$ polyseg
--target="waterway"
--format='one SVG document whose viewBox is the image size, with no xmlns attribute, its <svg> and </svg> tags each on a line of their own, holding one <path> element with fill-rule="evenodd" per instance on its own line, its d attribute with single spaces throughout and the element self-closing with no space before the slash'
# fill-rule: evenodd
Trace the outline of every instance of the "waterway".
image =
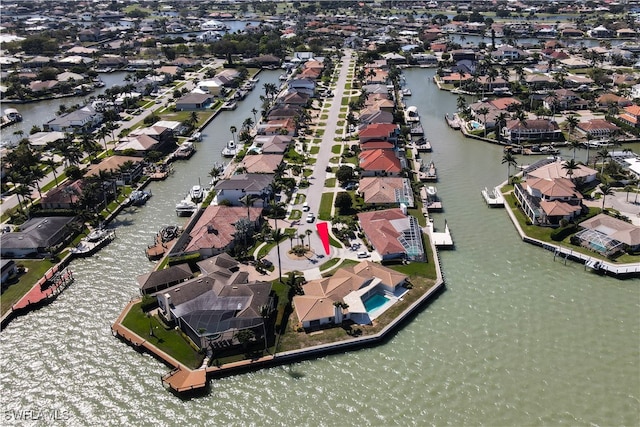
<svg viewBox="0 0 640 427">
<path fill-rule="evenodd" d="M 408 85 L 413 91 L 410 103 L 417 106 L 432 146 L 439 177 L 437 188 L 446 210 L 434 218 L 439 229 L 448 220 L 457 249 L 441 253 L 447 289 L 384 345 L 213 381 L 209 396 L 183 401 L 164 390 L 159 379 L 168 369 L 148 355 L 141 355 L 111 336 L 110 326 L 128 300 L 138 294 L 135 277 L 152 268 L 142 252 L 162 225 L 177 223 L 173 206 L 199 177 L 204 179 L 230 135 L 231 124 L 239 128 L 253 107 L 260 109 L 259 98 L 263 83 L 277 81 L 278 72 L 262 73 L 259 85 L 234 112 L 224 112 L 209 125 L 193 159 L 175 165 L 176 173 L 165 182 L 150 185 L 154 195 L 145 207 L 127 209 L 117 220 L 118 238 L 94 257 L 72 262 L 77 281 L 49 306 L 13 321 L 0 335 L 3 422 L 14 425 L 13 410 L 61 410 L 67 425 L 324 425 L 638 425 L 640 421 L 640 281 L 611 279 L 589 273 L 579 264 L 554 261 L 552 253 L 521 243 L 504 210 L 486 208 L 479 191 L 507 179 L 500 147 L 462 138 L 461 134 L 446 127 L 443 116 L 456 110 L 456 96 L 439 91 L 430 80 L 434 70 L 406 70 Z"/>
</svg>

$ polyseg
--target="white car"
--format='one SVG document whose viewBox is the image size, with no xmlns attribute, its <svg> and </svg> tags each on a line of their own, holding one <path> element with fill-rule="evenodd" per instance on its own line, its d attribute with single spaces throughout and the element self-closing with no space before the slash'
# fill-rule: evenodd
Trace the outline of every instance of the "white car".
<svg viewBox="0 0 640 427">
<path fill-rule="evenodd" d="M 370 257 L 370 255 L 369 253 L 365 251 L 362 251 L 357 253 L 357 258 L 362 259 L 362 258 L 366 258 Z"/>
<path fill-rule="evenodd" d="M 306 218 L 306 222 L 309 223 L 313 223 L 315 221 L 315 217 L 313 213 L 308 213 L 307 217 Z"/>
</svg>

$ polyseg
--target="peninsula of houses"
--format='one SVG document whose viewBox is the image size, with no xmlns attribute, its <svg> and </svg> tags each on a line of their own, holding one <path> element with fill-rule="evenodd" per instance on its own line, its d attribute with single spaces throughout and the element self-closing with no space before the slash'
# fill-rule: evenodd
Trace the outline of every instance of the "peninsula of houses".
<svg viewBox="0 0 640 427">
<path fill-rule="evenodd" d="M 116 234 L 101 234 L 126 206 L 143 204 L 151 197 L 150 182 L 171 178 L 172 162 L 195 155 L 203 131 L 222 111 L 235 109 L 251 92 L 260 90 L 260 70 L 281 68 L 279 83 L 262 83 L 263 96 L 239 129 L 231 125 L 221 154 L 231 159 L 228 165 L 210 164 L 209 184 L 195 185 L 178 205 L 167 207 L 188 218 L 184 227 L 164 226 L 145 253 L 156 265 L 136 278 L 141 298 L 129 302 L 112 327 L 112 333 L 137 348 L 148 351 L 173 368 L 162 383 L 177 393 L 205 389 L 210 378 L 381 342 L 443 287 L 437 249 L 454 247 L 448 224 L 441 233 L 435 230 L 430 214 L 443 209 L 436 189 L 437 167 L 428 154 L 439 141 L 431 141 L 411 98 L 402 73 L 408 67 L 435 68 L 434 83 L 457 99 L 457 109 L 444 119 L 467 137 L 503 146 L 507 181 L 484 193 L 489 205 L 504 205 L 522 238 L 598 271 L 623 278 L 640 274 L 640 210 L 635 218 L 640 168 L 637 156 L 630 147 L 640 135 L 640 46 L 637 42 L 638 8 L 632 4 L 509 2 L 467 2 L 397 2 L 397 14 L 381 2 L 362 2 L 346 5 L 330 2 L 225 2 L 209 6 L 190 1 L 93 4 L 17 3 L 3 6 L 2 26 L 10 37 L 2 39 L 3 80 L 2 101 L 17 104 L 90 93 L 102 86 L 101 74 L 126 69 L 126 85 L 110 87 L 84 104 L 61 108 L 56 117 L 9 141 L 3 129 L 2 191 L 14 202 L 3 201 L 2 266 L 3 324 L 37 304 L 56 297 L 49 289 L 70 273 L 66 268 L 76 256 L 88 256 L 114 240 Z M 31 278 L 25 270 L 44 272 Z M 586 149 L 584 161 L 575 155 Z"/>
</svg>

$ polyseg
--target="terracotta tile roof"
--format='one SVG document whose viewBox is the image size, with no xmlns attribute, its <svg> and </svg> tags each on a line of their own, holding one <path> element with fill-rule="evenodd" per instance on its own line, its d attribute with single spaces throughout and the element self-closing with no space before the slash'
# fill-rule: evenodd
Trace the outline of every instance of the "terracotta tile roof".
<svg viewBox="0 0 640 427">
<path fill-rule="evenodd" d="M 275 154 L 259 154 L 255 155 L 246 155 L 239 166 L 246 168 L 246 173 L 273 173 L 281 162 L 282 164 L 283 155 Z"/>
<path fill-rule="evenodd" d="M 396 190 L 402 190 L 404 185 L 404 178 L 398 177 L 364 177 L 359 182 L 358 192 L 363 196 L 365 203 L 372 203 L 383 204 L 396 203 Z"/>
<path fill-rule="evenodd" d="M 605 214 L 599 214 L 579 224 L 582 227 L 588 229 L 596 230 L 615 240 L 622 242 L 630 246 L 635 246 L 640 245 L 640 227 L 612 217 Z"/>
<path fill-rule="evenodd" d="M 219 206 L 208 206 L 205 211 L 199 219 L 190 233 L 190 240 L 185 250 L 187 252 L 191 252 L 206 248 L 224 249 L 234 240 L 236 232 L 235 225 L 238 219 L 247 217 L 247 212 L 249 211 L 251 222 L 257 221 L 261 214 L 262 208 L 254 207 L 250 207 L 248 211 L 246 207 Z"/>
<path fill-rule="evenodd" d="M 392 150 L 378 149 L 373 150 L 362 151 L 359 157 L 360 161 L 360 167 L 366 171 L 381 171 L 389 173 L 400 173 L 402 169 L 401 166 L 400 161 Z"/>
<path fill-rule="evenodd" d="M 561 167 L 567 162 L 554 162 L 535 169 L 527 174 L 527 178 L 533 177 L 548 180 L 553 180 L 559 178 L 568 179 L 567 170 Z M 574 179 L 582 177 L 586 178 L 595 177 L 597 171 L 581 164 L 579 164 L 577 169 L 574 170 L 571 178 Z M 566 185 L 573 185 L 572 183 Z"/>
<path fill-rule="evenodd" d="M 560 201 L 556 200 L 552 201 L 546 201 L 544 200 L 540 202 L 540 206 L 543 210 L 547 216 L 563 216 L 572 215 L 581 211 L 581 206 L 575 205 Z"/>
<path fill-rule="evenodd" d="M 575 190 L 575 186 L 569 179 L 559 178 L 551 180 L 539 178 L 530 178 L 523 182 L 527 186 L 540 192 L 543 196 L 551 198 L 569 198 L 582 199 L 582 195 Z"/>
<path fill-rule="evenodd" d="M 404 253 L 405 249 L 398 239 L 401 234 L 390 222 L 394 220 L 405 219 L 408 217 L 398 208 L 380 211 L 366 212 L 358 214 L 358 219 L 364 232 L 371 243 L 381 255 Z"/>
</svg>

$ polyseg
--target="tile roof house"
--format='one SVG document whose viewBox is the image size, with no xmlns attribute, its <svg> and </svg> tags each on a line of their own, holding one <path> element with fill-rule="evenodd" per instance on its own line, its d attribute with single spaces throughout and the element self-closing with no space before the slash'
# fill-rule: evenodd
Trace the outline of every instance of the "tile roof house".
<svg viewBox="0 0 640 427">
<path fill-rule="evenodd" d="M 408 259 L 416 261 L 424 261 L 426 257 L 422 241 L 422 230 L 415 218 L 406 214 L 399 207 L 390 209 L 359 213 L 358 218 L 361 227 L 368 240 L 384 260 L 401 259 Z"/>
<path fill-rule="evenodd" d="M 372 320 L 365 306 L 367 299 L 376 294 L 384 294 L 396 299 L 403 291 L 403 286 L 407 280 L 407 276 L 383 266 L 369 261 L 365 261 L 356 265 L 339 269 L 331 277 L 313 280 L 303 285 L 304 295 L 293 296 L 293 304 L 298 319 L 304 329 L 313 329 L 328 325 L 341 325 L 343 321 L 348 320 L 358 324 L 370 324 Z"/>
<path fill-rule="evenodd" d="M 402 169 L 402 165 L 400 159 L 398 158 L 393 150 L 383 149 L 363 150 L 359 155 L 359 167 L 362 169 L 361 176 L 400 176 Z"/>
<path fill-rule="evenodd" d="M 621 107 L 621 108 L 626 107 L 632 105 L 632 101 L 624 97 L 611 93 L 606 93 L 596 98 L 596 103 L 598 107 L 602 109 L 606 109 L 612 106 Z"/>
<path fill-rule="evenodd" d="M 115 155 L 104 159 L 98 164 L 94 164 L 90 166 L 85 174 L 85 177 L 95 176 L 99 176 L 100 171 L 115 172 L 117 176 L 117 181 L 115 182 L 119 185 L 125 185 L 130 183 L 142 176 L 144 165 L 143 159 L 139 157 L 129 156 Z M 126 165 L 131 165 L 131 167 L 124 171 L 121 168 Z"/>
<path fill-rule="evenodd" d="M 400 129 L 396 124 L 388 123 L 374 123 L 365 127 L 359 131 L 359 142 L 364 143 L 370 140 L 379 140 L 388 141 L 396 145 L 400 133 Z"/>
<path fill-rule="evenodd" d="M 282 162 L 284 156 L 280 154 L 247 154 L 237 168 L 242 168 L 247 173 L 272 174 Z"/>
<path fill-rule="evenodd" d="M 80 198 L 82 194 L 82 189 L 84 186 L 84 180 L 76 180 L 66 184 L 64 183 L 48 191 L 41 199 L 40 203 L 43 209 L 72 209 L 80 203 Z"/>
<path fill-rule="evenodd" d="M 62 216 L 58 217 L 38 217 L 30 219 L 21 225 L 19 231 L 4 233 L 0 234 L 0 255 L 4 258 L 42 258 L 50 255 L 56 252 L 58 248 L 68 243 L 72 235 L 74 234 L 72 224 L 76 221 L 76 217 L 72 216 Z"/>
<path fill-rule="evenodd" d="M 573 175 L 569 175 L 567 170 L 562 168 L 566 161 L 555 161 L 539 167 L 533 170 L 527 170 L 525 173 L 525 179 L 532 178 L 540 178 L 550 180 L 558 178 L 572 179 L 574 180 L 578 179 L 582 180 L 586 183 L 593 182 L 596 178 L 597 171 L 582 164 L 578 164 L 578 168 L 572 171 Z"/>
<path fill-rule="evenodd" d="M 392 206 L 399 207 L 401 203 L 410 208 L 414 206 L 414 201 L 412 187 L 409 179 L 400 177 L 365 177 L 360 179 L 357 192 L 364 200 L 365 204 L 376 206 Z"/>
<path fill-rule="evenodd" d="M 547 179 L 531 177 L 520 183 L 514 185 L 514 193 L 524 213 L 534 225 L 558 225 L 563 220 L 569 221 L 578 216 L 582 211 L 582 197 L 581 193 L 577 191 L 575 185 L 571 180 L 564 178 Z"/>
<path fill-rule="evenodd" d="M 208 93 L 197 93 L 193 92 L 185 95 L 176 101 L 175 108 L 178 110 L 195 110 L 204 109 L 209 107 L 213 101 L 214 94 Z"/>
<path fill-rule="evenodd" d="M 504 137 L 512 142 L 531 141 L 552 141 L 557 140 L 562 136 L 562 132 L 556 122 L 548 119 L 527 119 L 523 122 L 516 120 L 509 120 L 506 125 L 502 130 Z"/>
<path fill-rule="evenodd" d="M 296 123 L 295 119 L 289 118 L 281 119 L 269 120 L 269 122 L 257 124 L 256 131 L 258 135 L 276 135 L 281 134 L 294 136 L 297 134 Z"/>
<path fill-rule="evenodd" d="M 43 124 L 43 131 L 75 132 L 84 129 L 91 129 L 102 122 L 103 118 L 102 112 L 97 111 L 91 106 L 87 105 L 79 109 L 66 114 L 61 115 Z"/>
<path fill-rule="evenodd" d="M 230 250 L 235 246 L 237 239 L 243 238 L 237 227 L 243 222 L 247 220 L 249 214 L 249 221 L 251 232 L 258 230 L 262 222 L 262 208 L 258 207 L 254 207 L 210 205 L 204 211 L 189 233 L 189 237 L 183 246 L 180 250 L 184 253 L 193 253 L 198 252 L 205 258 Z"/>
<path fill-rule="evenodd" d="M 265 322 L 270 316 L 274 306 L 271 294 L 271 282 L 248 282 L 248 273 L 239 270 L 238 262 L 228 267 L 230 263 L 228 258 L 226 262 L 208 264 L 215 269 L 210 272 L 173 286 L 156 294 L 161 314 L 167 322 L 174 323 L 200 348 L 218 348 L 241 345 L 236 336 L 239 330 L 251 330 L 257 341 L 266 339 L 265 333 L 267 329 Z M 229 258 L 225 253 L 218 256 Z"/>
<path fill-rule="evenodd" d="M 576 127 L 577 130 L 584 134 L 589 134 L 593 137 L 609 137 L 612 133 L 619 132 L 621 129 L 617 126 L 603 119 L 592 119 L 586 122 L 580 122 Z"/>
<path fill-rule="evenodd" d="M 624 108 L 624 110 L 619 114 L 618 118 L 622 121 L 633 127 L 640 128 L 640 106 L 636 105 L 632 105 Z"/>
<path fill-rule="evenodd" d="M 137 136 L 129 136 L 121 139 L 114 149 L 115 154 L 122 154 L 127 150 L 134 150 L 137 156 L 144 156 L 151 151 L 159 151 L 162 144 L 157 140 L 148 135 L 139 135 Z"/>
</svg>

